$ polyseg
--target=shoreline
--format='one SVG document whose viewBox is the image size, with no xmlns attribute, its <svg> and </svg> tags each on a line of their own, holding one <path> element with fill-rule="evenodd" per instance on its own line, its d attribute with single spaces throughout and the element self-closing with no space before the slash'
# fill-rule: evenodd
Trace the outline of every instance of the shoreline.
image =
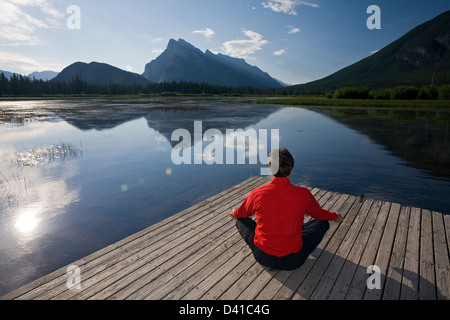
<svg viewBox="0 0 450 320">
<path fill-rule="evenodd" d="M 167 93 L 159 94 L 127 95 L 66 95 L 44 96 L 30 96 L 0 97 L 0 101 L 22 101 L 45 100 L 53 100 L 106 99 L 115 99 L 119 100 L 124 99 L 166 98 L 172 98 L 176 97 L 181 98 L 244 98 L 248 99 L 254 104 L 272 104 L 290 106 L 311 106 L 334 107 L 355 107 L 359 108 L 363 107 L 378 108 L 382 107 L 389 108 L 410 108 L 433 109 L 439 108 L 450 109 L 450 100 L 385 100 L 363 99 L 332 99 L 321 96 L 273 96 L 251 95 L 210 95 Z"/>
<path fill-rule="evenodd" d="M 352 107 L 361 108 L 363 107 L 378 108 L 382 107 L 387 108 L 414 108 L 429 109 L 444 108 L 450 110 L 450 100 L 384 100 L 362 99 L 332 99 L 324 97 L 300 96 L 294 97 L 276 97 L 269 99 L 258 99 L 252 100 L 252 103 L 257 104 L 275 104 L 289 106 L 311 106 L 334 107 Z"/>
</svg>

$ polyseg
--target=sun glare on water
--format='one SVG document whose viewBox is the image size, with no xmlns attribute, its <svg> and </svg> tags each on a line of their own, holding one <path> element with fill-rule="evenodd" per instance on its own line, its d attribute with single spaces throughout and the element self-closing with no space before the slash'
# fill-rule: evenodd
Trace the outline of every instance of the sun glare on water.
<svg viewBox="0 0 450 320">
<path fill-rule="evenodd" d="M 37 217 L 38 211 L 33 209 L 27 209 L 27 210 L 20 214 L 16 221 L 15 226 L 17 230 L 23 233 L 29 233 L 33 231 L 37 228 L 38 224 L 38 220 Z"/>
</svg>

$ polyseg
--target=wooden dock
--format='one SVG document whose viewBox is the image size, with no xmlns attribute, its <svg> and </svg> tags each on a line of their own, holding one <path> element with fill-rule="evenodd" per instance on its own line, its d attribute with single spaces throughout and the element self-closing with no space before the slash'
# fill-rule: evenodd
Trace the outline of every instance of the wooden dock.
<svg viewBox="0 0 450 320">
<path fill-rule="evenodd" d="M 234 222 L 229 215 L 231 208 L 239 206 L 251 190 L 268 183 L 266 178 L 254 177 L 146 229 L 73 263 L 80 271 L 80 289 L 68 288 L 69 273 L 67 267 L 62 268 L 2 297 L 1 300 L 51 300 L 84 299 L 99 300 L 109 299 L 156 300 L 239 300 L 268 299 L 285 300 L 293 299 L 372 300 L 395 300 L 406 299 L 447 300 L 450 296 L 449 244 L 450 240 L 450 216 L 428 210 L 403 206 L 396 204 L 315 189 L 310 189 L 321 205 L 327 210 L 340 212 L 346 218 L 342 224 L 331 223 L 331 227 L 322 242 L 302 267 L 294 271 L 282 271 L 265 268 L 256 263 L 250 251 L 238 233 Z M 370 265 L 376 265 L 381 272 L 379 278 L 367 271 Z M 368 289 L 367 282 L 372 275 L 371 283 L 376 284 L 380 279 L 380 288 Z"/>
</svg>

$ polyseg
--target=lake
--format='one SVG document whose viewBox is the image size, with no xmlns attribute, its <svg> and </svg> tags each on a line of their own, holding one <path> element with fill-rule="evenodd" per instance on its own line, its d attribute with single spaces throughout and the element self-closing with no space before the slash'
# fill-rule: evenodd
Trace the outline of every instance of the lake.
<svg viewBox="0 0 450 320">
<path fill-rule="evenodd" d="M 291 182 L 333 191 L 420 207 L 450 214 L 450 152 L 448 132 L 450 117 L 448 111 L 424 111 L 344 108 L 288 107 L 273 105 L 255 105 L 241 98 L 167 98 L 122 100 L 118 99 L 30 101 L 0 101 L 0 296 L 10 291 L 168 217 L 250 177 L 260 175 L 265 165 L 261 160 L 275 143 L 288 148 L 297 160 Z M 214 132 L 228 138 L 227 131 L 247 130 L 257 134 L 258 149 L 245 148 L 242 154 L 238 147 L 224 146 L 223 153 L 216 148 L 210 157 L 225 161 L 208 164 L 208 154 L 200 151 L 208 149 L 217 138 L 201 141 L 199 150 L 194 144 L 199 123 L 201 133 Z M 191 149 L 180 149 L 181 139 L 172 139 L 177 130 L 189 134 L 193 140 Z M 182 156 L 189 158 L 192 164 L 176 164 L 175 160 Z M 244 164 L 237 164 L 238 153 L 247 157 Z M 227 155 L 236 156 L 235 164 L 229 164 Z M 256 151 L 260 155 L 257 162 L 250 162 Z"/>
</svg>

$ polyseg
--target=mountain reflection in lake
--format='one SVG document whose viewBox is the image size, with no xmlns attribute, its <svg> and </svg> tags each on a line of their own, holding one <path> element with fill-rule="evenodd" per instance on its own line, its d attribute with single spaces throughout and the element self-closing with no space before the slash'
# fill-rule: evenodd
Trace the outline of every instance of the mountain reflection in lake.
<svg viewBox="0 0 450 320">
<path fill-rule="evenodd" d="M 421 114 L 405 119 L 405 115 L 387 116 L 350 112 L 341 109 L 332 111 L 255 105 L 236 99 L 217 99 L 168 98 L 162 99 L 0 102 L 0 295 L 138 231 L 248 178 L 259 174 L 262 165 L 174 165 L 170 157 L 175 143 L 170 140 L 174 129 L 186 129 L 193 134 L 194 121 L 202 121 L 204 131 L 213 127 L 225 133 L 226 129 L 279 129 L 280 146 L 289 148 L 297 161 L 292 182 L 338 192 L 376 198 L 449 213 L 450 203 L 448 120 L 445 115 Z M 38 150 L 54 150 L 65 153 L 65 148 L 78 151 L 70 156 L 54 157 L 29 165 L 18 165 L 17 157 Z"/>
</svg>

